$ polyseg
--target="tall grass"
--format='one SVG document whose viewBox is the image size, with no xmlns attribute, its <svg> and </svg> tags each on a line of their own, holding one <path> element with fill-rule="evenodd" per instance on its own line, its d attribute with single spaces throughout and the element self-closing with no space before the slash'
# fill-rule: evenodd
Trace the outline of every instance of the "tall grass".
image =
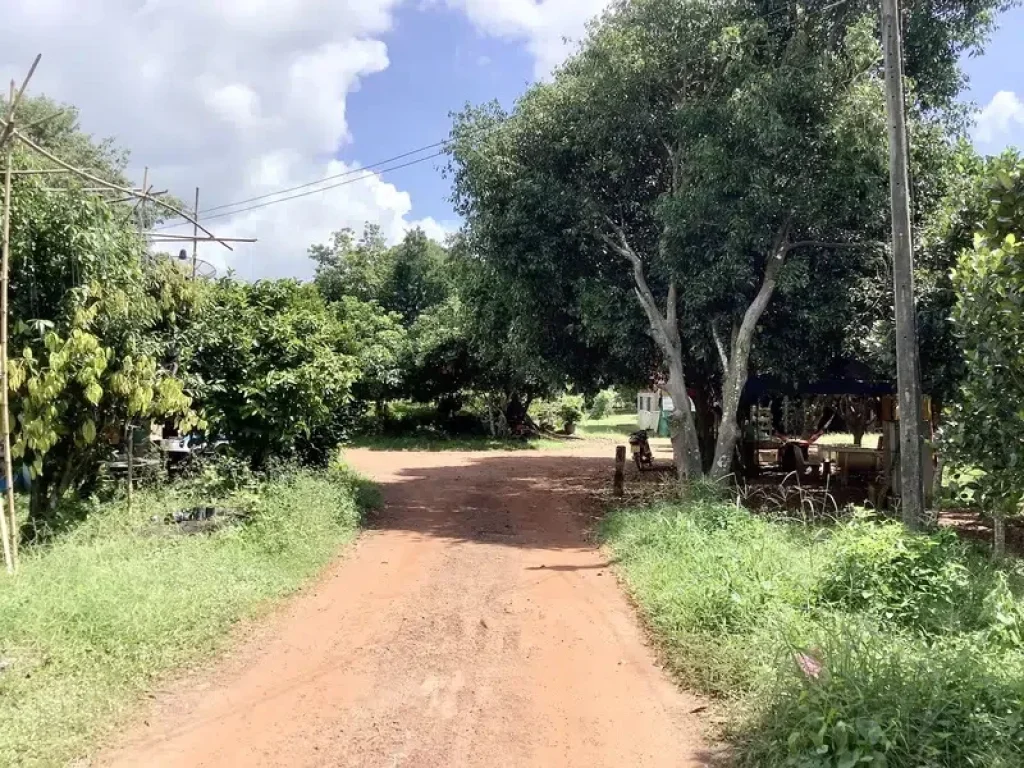
<svg viewBox="0 0 1024 768">
<path fill-rule="evenodd" d="M 894 523 L 858 518 L 828 528 L 771 522 L 713 499 L 696 498 L 651 509 L 614 511 L 605 522 L 604 536 L 622 562 L 623 574 L 675 673 L 687 684 L 728 700 L 733 717 L 729 730 L 739 765 L 755 767 L 966 766 L 1001 768 L 1024 765 L 1024 615 L 1019 572 L 999 569 L 947 533 L 915 536 Z"/>
<path fill-rule="evenodd" d="M 168 513 L 196 502 L 194 488 L 182 487 L 137 493 L 131 516 L 122 501 L 98 505 L 83 524 L 44 546 L 25 550 L 20 575 L 0 582 L 0 765 L 62 765 L 84 750 L 155 678 L 174 668 L 208 659 L 232 624 L 259 611 L 296 588 L 323 566 L 357 528 L 365 486 L 343 470 L 328 473 L 291 475 L 222 497 L 217 506 L 241 508 L 250 514 L 244 523 L 205 533 L 185 534 L 163 521 Z"/>
</svg>

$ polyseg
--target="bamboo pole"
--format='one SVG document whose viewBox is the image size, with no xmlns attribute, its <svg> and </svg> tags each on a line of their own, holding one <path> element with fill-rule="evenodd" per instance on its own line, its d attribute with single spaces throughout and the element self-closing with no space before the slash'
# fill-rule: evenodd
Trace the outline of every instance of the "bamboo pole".
<svg viewBox="0 0 1024 768">
<path fill-rule="evenodd" d="M 130 422 L 126 425 L 127 441 L 127 510 L 130 516 L 132 510 L 133 501 L 134 459 L 134 434 L 135 428 Z"/>
<path fill-rule="evenodd" d="M 0 148 L 12 137 L 14 130 L 14 119 L 17 108 L 28 85 L 38 65 L 42 54 L 38 54 L 34 60 L 29 71 L 16 95 L 14 94 L 13 80 L 12 82 L 8 104 L 8 117 L 6 122 L 0 135 Z"/>
<path fill-rule="evenodd" d="M 16 130 L 13 135 L 29 148 L 60 166 L 72 172 L 79 177 L 93 182 L 101 186 L 150 201 L 184 219 L 188 222 L 193 223 L 212 240 L 220 243 L 229 250 L 233 250 L 228 244 L 200 224 L 189 214 L 152 195 L 136 193 L 133 189 L 114 184 L 103 179 L 75 168 L 40 146 Z"/>
<path fill-rule="evenodd" d="M 42 175 L 61 174 L 74 173 L 79 171 L 92 172 L 96 169 L 76 169 L 54 168 L 41 168 L 39 169 L 16 169 L 11 172 L 15 175 Z"/>
<path fill-rule="evenodd" d="M 228 242 L 251 243 L 257 242 L 257 238 L 243 238 L 221 237 L 212 238 L 204 236 L 195 237 L 188 235 L 165 235 L 161 233 L 144 233 L 144 236 L 155 241 L 163 241 L 183 243 L 195 241 L 200 242 Z"/>
<path fill-rule="evenodd" d="M 0 391 L 0 408 L 2 412 L 0 419 L 0 431 L 2 431 L 4 472 L 6 482 L 5 495 L 5 507 L 0 513 L 3 523 L 0 530 L 3 540 L 4 554 L 8 572 L 13 574 L 17 569 L 18 531 L 14 504 L 13 471 L 11 456 L 8 368 L 8 297 L 10 246 L 10 229 L 12 186 L 12 148 L 8 146 L 5 155 L 2 254 L 0 258 Z M 12 80 L 10 92 L 9 117 L 13 123 L 14 97 L 14 85 Z"/>
<path fill-rule="evenodd" d="M 193 212 L 196 220 L 193 224 L 192 266 L 191 277 L 193 281 L 196 279 L 197 265 L 198 233 L 199 203 L 199 198 L 200 190 L 198 185 L 195 190 L 195 202 Z"/>
</svg>

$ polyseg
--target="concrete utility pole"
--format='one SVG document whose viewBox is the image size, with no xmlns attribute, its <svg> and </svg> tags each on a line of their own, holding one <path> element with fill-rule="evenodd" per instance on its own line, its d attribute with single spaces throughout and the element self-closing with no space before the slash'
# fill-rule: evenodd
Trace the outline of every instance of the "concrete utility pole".
<svg viewBox="0 0 1024 768">
<path fill-rule="evenodd" d="M 901 26 L 898 0 L 881 0 L 881 21 L 884 55 L 890 159 L 890 174 L 893 241 L 893 264 L 899 408 L 900 412 L 900 457 L 902 518 L 910 528 L 920 528 L 925 524 L 922 413 L 922 396 L 916 318 L 908 172 L 908 145 L 906 128 Z"/>
</svg>

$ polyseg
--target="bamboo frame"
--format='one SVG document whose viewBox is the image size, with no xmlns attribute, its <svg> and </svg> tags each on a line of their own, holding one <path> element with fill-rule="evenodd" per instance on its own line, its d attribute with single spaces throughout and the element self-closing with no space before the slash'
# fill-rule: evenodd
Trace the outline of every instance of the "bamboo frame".
<svg viewBox="0 0 1024 768">
<path fill-rule="evenodd" d="M 6 569 L 9 575 L 16 571 L 16 556 L 14 548 L 17 535 L 8 530 L 8 519 L 14 520 L 13 508 L 13 470 L 10 453 L 10 422 L 8 398 L 8 349 L 7 328 L 8 308 L 9 239 L 10 227 L 12 178 L 11 174 L 12 158 L 11 148 L 7 147 L 5 158 L 2 247 L 2 261 L 0 261 L 0 389 L 2 389 L 2 425 L 4 456 L 4 467 L 6 483 L 4 508 L 0 512 L 0 533 Z"/>
<path fill-rule="evenodd" d="M 191 277 L 193 281 L 196 279 L 198 258 L 197 256 L 198 242 L 198 226 L 197 224 L 199 216 L 199 200 L 200 190 L 198 185 L 195 190 L 195 199 L 193 212 L 196 218 L 196 222 L 193 226 L 192 257 L 192 262 Z"/>
<path fill-rule="evenodd" d="M 16 511 L 14 503 L 14 479 L 11 452 L 10 429 L 8 343 L 8 302 L 10 247 L 10 230 L 12 183 L 12 150 L 9 143 L 14 132 L 16 112 L 25 91 L 41 59 L 41 53 L 35 58 L 16 95 L 14 80 L 10 84 L 7 117 L 0 135 L 0 149 L 6 145 L 5 163 L 2 244 L 0 260 L 0 391 L 0 428 L 4 453 L 5 500 L 4 509 L 0 510 L 0 535 L 3 539 L 3 548 L 6 567 L 9 574 L 16 573 L 18 566 L 18 548 L 19 542 Z"/>
<path fill-rule="evenodd" d="M 73 167 L 37 144 L 15 129 L 11 134 L 35 152 L 82 178 L 105 188 L 121 192 L 123 194 L 153 202 L 159 206 L 194 224 L 214 241 L 220 242 L 226 248 L 233 251 L 233 249 L 214 234 L 196 221 L 193 216 L 179 209 L 152 195 L 145 193 L 136 193 L 133 189 L 109 182 L 92 174 Z M 6 129 L 9 125 L 6 121 L 0 121 Z"/>
<path fill-rule="evenodd" d="M 141 191 L 105 180 L 88 169 L 76 168 L 37 144 L 18 130 L 15 120 L 17 109 L 43 55 L 39 54 L 35 58 L 19 89 L 15 93 L 15 82 L 11 81 L 6 116 L 0 119 L 0 149 L 4 156 L 4 196 L 2 210 L 2 245 L 0 259 L 0 429 L 4 455 L 3 460 L 6 483 L 4 509 L 0 509 L 0 537 L 6 569 L 9 574 L 16 573 L 18 562 L 18 546 L 17 523 L 14 502 L 14 480 L 11 453 L 8 366 L 8 299 L 10 256 L 10 224 L 13 175 L 34 176 L 69 174 L 95 185 L 77 190 L 92 192 L 117 192 L 126 196 L 125 201 L 137 200 L 133 212 L 143 208 L 145 203 L 151 202 L 194 225 L 194 236 L 162 236 L 157 240 L 163 242 L 199 241 L 218 242 L 229 250 L 233 250 L 228 242 L 255 242 L 255 239 L 220 238 L 199 223 L 197 218 L 160 199 L 166 190 L 154 193 L 148 182 L 148 167 Z M 13 169 L 12 144 L 15 139 L 35 153 L 55 164 L 58 168 Z M 129 509 L 131 504 L 133 446 L 129 444 Z M 45 122 L 62 114 L 63 109 L 28 124 L 26 128 Z M 65 191 L 58 187 L 46 191 Z M 200 229 L 206 237 L 197 237 Z"/>
<path fill-rule="evenodd" d="M 201 242 L 231 242 L 250 243 L 257 242 L 257 238 L 242 238 L 222 237 L 212 238 L 204 236 L 178 235 L 166 235 L 162 233 L 144 233 L 144 236 L 155 241 L 159 241 L 180 242 L 185 243 L 194 241 Z"/>
</svg>

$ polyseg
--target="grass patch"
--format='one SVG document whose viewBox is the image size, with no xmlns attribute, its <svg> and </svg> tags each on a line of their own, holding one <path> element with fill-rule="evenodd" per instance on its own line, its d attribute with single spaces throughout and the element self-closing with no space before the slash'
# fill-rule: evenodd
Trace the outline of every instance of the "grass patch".
<svg viewBox="0 0 1024 768">
<path fill-rule="evenodd" d="M 637 417 L 635 411 L 625 413 L 616 413 L 600 419 L 587 419 L 577 425 L 577 433 L 586 437 L 627 437 L 638 430 L 637 424 Z"/>
<path fill-rule="evenodd" d="M 209 658 L 235 622 L 258 613 L 314 575 L 358 529 L 361 505 L 372 498 L 364 482 L 339 469 L 324 473 L 300 473 L 253 486 L 218 499 L 217 506 L 240 508 L 249 513 L 245 522 L 208 533 L 186 535 L 162 521 L 169 512 L 197 503 L 193 489 L 181 487 L 137 493 L 131 516 L 122 501 L 97 506 L 85 522 L 47 545 L 25 549 L 20 575 L 0 582 L 0 765 L 62 765 L 84 752 L 162 673 Z"/>
<path fill-rule="evenodd" d="M 1024 612 L 1019 565 L 1000 569 L 949 533 L 912 535 L 895 523 L 856 518 L 827 529 L 772 522 L 713 499 L 694 499 L 647 509 L 614 511 L 605 522 L 604 537 L 620 560 L 624 578 L 664 650 L 668 663 L 683 683 L 726 699 L 733 718 L 727 733 L 736 745 L 737 763 L 742 766 L 819 768 L 953 766 L 1001 768 L 1024 765 Z"/>
</svg>

